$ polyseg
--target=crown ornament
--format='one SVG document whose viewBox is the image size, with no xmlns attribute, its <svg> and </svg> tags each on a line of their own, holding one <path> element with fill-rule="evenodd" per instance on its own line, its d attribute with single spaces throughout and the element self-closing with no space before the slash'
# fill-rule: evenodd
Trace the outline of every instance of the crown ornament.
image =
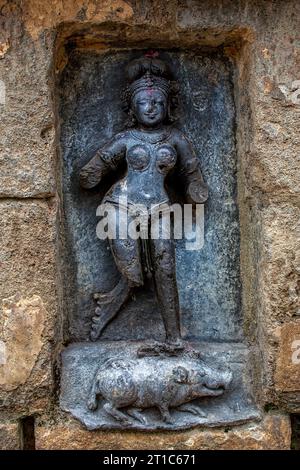
<svg viewBox="0 0 300 470">
<path fill-rule="evenodd" d="M 128 89 L 131 99 L 138 91 L 145 89 L 157 89 L 164 93 L 167 98 L 170 91 L 170 81 L 162 77 L 153 75 L 148 70 L 144 76 L 136 80 L 129 85 Z"/>
</svg>

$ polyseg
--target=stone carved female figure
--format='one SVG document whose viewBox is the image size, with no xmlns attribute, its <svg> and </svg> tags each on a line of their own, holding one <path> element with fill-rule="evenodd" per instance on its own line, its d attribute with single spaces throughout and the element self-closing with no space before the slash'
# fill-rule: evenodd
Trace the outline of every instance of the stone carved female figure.
<svg viewBox="0 0 300 470">
<path fill-rule="evenodd" d="M 126 198 L 128 207 L 143 204 L 148 210 L 148 227 L 151 223 L 151 207 L 171 203 L 165 185 L 165 180 L 170 171 L 179 171 L 183 183 L 187 203 L 203 203 L 207 198 L 207 189 L 202 177 L 197 158 L 189 141 L 182 132 L 170 125 L 170 117 L 172 110 L 172 97 L 174 97 L 174 83 L 170 79 L 170 74 L 166 64 L 151 54 L 131 62 L 127 67 L 128 83 L 125 96 L 128 112 L 135 122 L 134 126 L 116 135 L 96 153 L 94 157 L 82 168 L 80 175 L 81 185 L 85 188 L 94 188 L 105 175 L 117 169 L 119 164 L 125 159 L 127 163 L 127 172 L 124 178 L 111 187 L 103 200 L 117 206 L 120 200 Z M 182 348 L 180 329 L 179 304 L 176 279 L 174 239 L 151 239 L 145 240 L 128 238 L 124 239 L 116 238 L 108 240 L 115 261 L 121 275 L 119 282 L 111 292 L 98 296 L 97 306 L 92 320 L 91 339 L 96 340 L 110 321 L 115 317 L 130 294 L 133 288 L 144 284 L 145 275 L 151 271 L 166 333 L 166 342 L 163 347 L 175 350 Z"/>
</svg>

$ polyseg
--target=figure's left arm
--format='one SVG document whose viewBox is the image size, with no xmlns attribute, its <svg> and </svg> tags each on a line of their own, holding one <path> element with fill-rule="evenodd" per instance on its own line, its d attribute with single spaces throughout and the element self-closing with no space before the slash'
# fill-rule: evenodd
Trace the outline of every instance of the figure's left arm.
<svg viewBox="0 0 300 470">
<path fill-rule="evenodd" d="M 192 146 L 188 139 L 182 133 L 178 131 L 176 138 L 176 144 L 179 161 L 179 171 L 184 183 L 187 202 L 194 203 L 204 203 L 208 197 L 208 189 L 206 184 L 203 179 L 198 159 Z"/>
</svg>

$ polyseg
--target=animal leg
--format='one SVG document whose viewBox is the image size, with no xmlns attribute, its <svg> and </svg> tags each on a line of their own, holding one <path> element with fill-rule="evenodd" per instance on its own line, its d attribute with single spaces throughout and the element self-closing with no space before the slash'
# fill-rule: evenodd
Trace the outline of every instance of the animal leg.
<svg viewBox="0 0 300 470">
<path fill-rule="evenodd" d="M 148 422 L 145 416 L 143 416 L 140 409 L 133 408 L 128 410 L 127 409 L 127 414 L 132 417 L 138 421 L 142 424 L 148 424 Z"/>
<path fill-rule="evenodd" d="M 89 397 L 88 398 L 87 404 L 88 408 L 92 411 L 96 410 L 98 405 L 97 400 L 97 396 L 98 380 L 94 380 L 92 386 Z"/>
<path fill-rule="evenodd" d="M 108 414 L 114 418 L 116 420 L 125 425 L 133 424 L 132 422 L 126 414 L 116 408 L 110 403 L 109 402 L 104 404 L 103 408 L 106 412 Z"/>
<path fill-rule="evenodd" d="M 198 407 L 189 403 L 185 403 L 181 405 L 180 404 L 177 408 L 176 406 L 176 411 L 184 412 L 188 412 L 193 414 L 204 418 L 208 415 L 204 412 Z"/>
<path fill-rule="evenodd" d="M 171 416 L 167 405 L 161 404 L 158 407 L 162 417 L 163 421 L 167 423 L 173 424 L 174 420 Z"/>
</svg>

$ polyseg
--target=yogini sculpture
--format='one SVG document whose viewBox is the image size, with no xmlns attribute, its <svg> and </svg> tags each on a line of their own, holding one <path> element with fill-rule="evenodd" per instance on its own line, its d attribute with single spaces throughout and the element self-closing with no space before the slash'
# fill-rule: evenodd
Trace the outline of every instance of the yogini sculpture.
<svg viewBox="0 0 300 470">
<path fill-rule="evenodd" d="M 143 285 L 146 275 L 152 277 L 166 333 L 166 341 L 160 345 L 164 351 L 175 351 L 183 349 L 180 328 L 180 316 L 175 264 L 175 249 L 173 237 L 153 239 L 149 234 L 151 230 L 151 207 L 158 208 L 172 204 L 165 184 L 169 172 L 178 172 L 187 203 L 203 203 L 207 198 L 207 188 L 203 180 L 199 166 L 199 162 L 187 137 L 173 125 L 174 110 L 178 91 L 178 84 L 172 80 L 168 65 L 157 58 L 156 53 L 149 53 L 139 59 L 133 60 L 127 67 L 128 84 L 124 94 L 124 103 L 131 122 L 130 127 L 112 137 L 80 171 L 80 180 L 83 188 L 93 188 L 101 182 L 105 175 L 117 170 L 122 161 L 127 160 L 127 174 L 107 192 L 103 201 L 128 212 L 128 223 L 132 222 L 134 208 L 143 205 L 147 209 L 146 224 L 139 229 L 147 234 L 136 239 L 113 237 L 109 239 L 110 248 L 121 276 L 116 286 L 108 293 L 95 296 L 97 304 L 92 322 L 90 337 L 96 341 L 110 321 L 116 316 L 134 288 Z M 127 208 L 119 207 L 122 199 L 127 201 Z"/>
</svg>

